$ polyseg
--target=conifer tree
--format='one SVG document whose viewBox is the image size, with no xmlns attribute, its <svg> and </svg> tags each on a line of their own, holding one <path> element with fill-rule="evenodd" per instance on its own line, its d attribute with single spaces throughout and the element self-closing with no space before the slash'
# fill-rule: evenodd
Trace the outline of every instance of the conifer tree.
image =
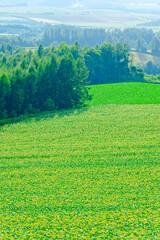
<svg viewBox="0 0 160 240">
<path fill-rule="evenodd" d="M 74 103 L 74 99 L 73 101 L 74 95 L 74 83 L 76 75 L 76 62 L 74 59 L 72 54 L 70 52 L 69 54 L 64 56 L 61 61 L 60 64 L 57 74 L 57 83 L 55 100 L 55 104 L 58 109 L 62 108 L 69 108 L 73 107 Z"/>
<path fill-rule="evenodd" d="M 7 103 L 7 99 L 9 96 L 11 88 L 11 84 L 9 79 L 8 78 L 6 74 L 2 74 L 2 76 L 0 78 L 0 119 L 4 118 L 5 116 L 6 118 Z"/>
</svg>

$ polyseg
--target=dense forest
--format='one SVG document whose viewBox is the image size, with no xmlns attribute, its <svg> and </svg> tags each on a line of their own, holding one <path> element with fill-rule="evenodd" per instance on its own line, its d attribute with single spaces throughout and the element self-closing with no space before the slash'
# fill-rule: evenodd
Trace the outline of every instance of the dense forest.
<svg viewBox="0 0 160 240">
<path fill-rule="evenodd" d="M 71 47 L 77 40 L 81 46 L 87 49 L 91 47 L 97 49 L 97 46 L 101 45 L 108 42 L 115 46 L 119 43 L 128 46 L 128 49 L 133 51 L 150 54 L 156 56 L 160 57 L 160 32 L 154 32 L 153 30 L 145 28 L 125 28 L 124 30 L 116 29 L 110 29 L 108 30 L 100 28 L 88 28 L 63 25 L 51 25 L 47 23 L 35 23 L 31 20 L 25 24 L 25 21 L 18 23 L 16 22 L 12 24 L 6 23 L 0 26 L 0 57 L 4 57 L 3 61 L 7 57 L 22 50 L 16 46 L 34 49 L 33 48 L 37 49 L 41 42 L 44 47 L 57 47 L 64 42 Z M 156 75 L 160 73 L 160 65 L 149 61 L 146 65 L 141 64 L 137 67 L 144 69 L 142 70 L 147 74 L 151 74 Z M 92 82 L 93 78 L 93 71 L 91 68 L 89 76 L 89 80 Z M 85 58 L 87 62 L 87 57 L 85 57 Z M 95 83 L 98 80 L 94 80 Z"/>
<path fill-rule="evenodd" d="M 52 47 L 44 48 L 41 43 L 38 50 L 25 50 L 21 48 L 16 49 L 10 45 L 1 45 L 1 51 L 4 50 L 0 60 L 0 119 L 21 115 L 25 113 L 31 113 L 39 111 L 77 107 L 84 105 L 86 100 L 90 99 L 87 85 L 92 84 L 111 83 L 129 81 L 144 81 L 144 75 L 141 69 L 137 69 L 129 60 L 128 48 L 119 44 L 115 46 L 109 43 L 106 43 L 101 46 L 97 46 L 94 48 L 86 47 L 82 49 L 77 41 L 73 46 L 69 46 L 65 43 L 61 43 L 58 48 Z"/>
<path fill-rule="evenodd" d="M 93 28 L 81 28 L 65 26 L 55 26 L 51 27 L 47 27 L 45 28 L 45 32 L 43 38 L 43 43 L 45 46 L 49 46 L 51 44 L 56 43 L 58 44 L 62 42 L 66 42 L 68 45 L 72 45 L 75 41 L 78 41 L 79 42 L 81 46 L 89 45 L 89 46 L 93 47 L 97 44 L 101 45 L 101 44 L 105 42 L 106 36 L 106 34 L 105 29 Z"/>
<path fill-rule="evenodd" d="M 39 39 L 42 39 L 45 29 L 48 25 L 46 24 L 42 24 L 34 22 L 36 21 L 23 19 L 23 21 L 21 21 L 19 20 L 11 23 L 6 21 L 2 22 L 1 20 L 0 29 L 0 44 L 4 42 L 15 46 L 28 47 L 37 47 L 39 44 Z"/>
<path fill-rule="evenodd" d="M 42 41 L 44 46 L 48 46 L 52 44 L 58 44 L 64 41 L 71 46 L 76 40 L 83 46 L 88 45 L 94 48 L 98 44 L 100 45 L 105 42 L 109 42 L 114 45 L 118 44 L 116 43 L 127 44 L 130 49 L 134 49 L 140 52 L 146 52 L 149 50 L 155 55 L 160 55 L 160 32 L 155 33 L 153 30 L 145 28 L 125 28 L 124 30 L 116 29 L 111 29 L 106 31 L 105 29 L 87 28 L 81 28 L 62 26 L 53 26 L 51 27 L 49 26 L 45 28 L 45 32 Z"/>
<path fill-rule="evenodd" d="M 109 42 L 114 45 L 118 43 L 124 44 L 128 45 L 129 49 L 134 49 L 140 52 L 145 52 L 149 51 L 153 53 L 152 54 L 160 56 L 160 32 L 154 32 L 153 30 L 145 28 L 125 28 L 124 30 L 118 29 L 108 29 L 108 30 L 101 28 L 88 28 L 63 25 L 54 25 L 39 23 L 33 24 L 32 21 L 28 25 L 23 23 L 24 24 L 8 24 L 0 25 L 0 43 L 5 42 L 12 45 L 24 47 L 38 47 L 41 42 L 45 47 L 52 46 L 58 46 L 61 42 L 65 42 L 69 45 L 73 45 L 77 40 L 82 47 L 89 45 L 90 47 L 94 47 L 98 44 L 99 46 L 105 42 Z"/>
</svg>

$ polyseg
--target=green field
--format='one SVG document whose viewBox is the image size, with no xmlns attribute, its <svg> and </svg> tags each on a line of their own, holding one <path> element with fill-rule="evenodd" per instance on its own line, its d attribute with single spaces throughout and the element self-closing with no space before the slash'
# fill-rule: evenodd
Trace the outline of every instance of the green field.
<svg viewBox="0 0 160 240">
<path fill-rule="evenodd" d="M 90 90 L 90 94 L 94 96 L 90 104 L 90 105 L 94 106 L 110 104 L 160 104 L 160 84 L 139 83 L 135 83 L 131 82 L 133 83 L 128 83 L 108 84 L 102 85 L 92 86 Z"/>
<path fill-rule="evenodd" d="M 0 183 L 1 200 L 0 205 L 0 239 L 118 239 L 160 239 L 159 220 L 159 182 L 160 176 L 159 172 L 160 106 L 158 100 L 154 100 L 152 104 L 128 104 L 129 101 L 118 104 L 114 101 L 108 105 L 108 89 L 112 87 L 113 92 L 121 90 L 123 85 L 116 85 L 108 85 L 92 86 L 91 91 L 95 94 L 90 107 L 79 110 L 69 110 L 43 114 L 19 123 L 4 126 L 0 128 L 0 164 L 1 168 Z M 154 91 L 159 91 L 159 85 L 145 84 L 141 86 L 144 92 L 150 85 L 154 89 L 149 96 L 154 99 Z M 135 86 L 140 87 L 139 82 Z"/>
</svg>

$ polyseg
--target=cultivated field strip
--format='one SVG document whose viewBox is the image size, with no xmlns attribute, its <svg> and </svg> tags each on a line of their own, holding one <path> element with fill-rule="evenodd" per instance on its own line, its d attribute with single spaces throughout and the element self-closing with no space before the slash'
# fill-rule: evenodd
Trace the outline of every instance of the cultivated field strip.
<svg viewBox="0 0 160 240">
<path fill-rule="evenodd" d="M 82 110 L 62 111 L 56 114 L 45 114 L 40 118 L 34 118 L 24 122 L 0 127 L 0 165 L 1 169 L 0 180 L 0 190 L 1 194 L 0 205 L 0 239 L 119 239 L 160 239 L 159 224 L 160 220 L 159 216 L 160 198 L 159 192 L 160 134 L 160 105 L 106 105 Z"/>
</svg>

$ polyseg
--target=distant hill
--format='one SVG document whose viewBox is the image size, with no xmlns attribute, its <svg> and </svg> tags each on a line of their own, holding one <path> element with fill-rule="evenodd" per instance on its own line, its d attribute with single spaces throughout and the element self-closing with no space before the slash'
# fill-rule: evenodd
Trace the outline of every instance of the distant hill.
<svg viewBox="0 0 160 240">
<path fill-rule="evenodd" d="M 136 65 L 141 65 L 145 64 L 149 61 L 152 61 L 154 63 L 160 64 L 160 57 L 154 56 L 150 54 L 137 52 L 131 52 L 133 51 L 129 52 L 133 55 L 133 63 Z"/>
</svg>

